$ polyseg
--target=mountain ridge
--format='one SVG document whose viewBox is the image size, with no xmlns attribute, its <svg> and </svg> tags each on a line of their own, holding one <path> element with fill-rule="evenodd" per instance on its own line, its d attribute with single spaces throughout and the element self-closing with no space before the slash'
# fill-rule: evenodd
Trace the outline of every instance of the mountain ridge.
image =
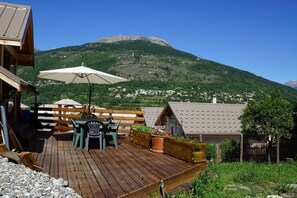
<svg viewBox="0 0 297 198">
<path fill-rule="evenodd" d="M 129 41 L 142 40 L 146 40 L 159 45 L 163 46 L 172 47 L 168 42 L 163 39 L 157 37 L 151 36 L 152 37 L 136 36 L 129 36 L 117 35 L 119 36 L 106 37 L 96 40 L 95 43 L 111 43 L 123 41 Z"/>
<path fill-rule="evenodd" d="M 45 51 L 35 52 L 35 59 L 36 69 L 32 71 L 25 68 L 20 70 L 21 77 L 37 86 L 40 90 L 39 100 L 43 102 L 52 102 L 64 98 L 72 98 L 77 100 L 82 103 L 87 101 L 87 91 L 84 85 L 67 85 L 63 83 L 41 80 L 35 78 L 40 70 L 44 70 L 77 66 L 84 62 L 88 67 L 130 79 L 129 82 L 117 84 L 109 86 L 100 85 L 96 85 L 93 97 L 93 101 L 106 107 L 116 107 L 161 106 L 165 105 L 169 101 L 177 101 L 210 102 L 213 96 L 217 97 L 218 102 L 235 103 L 245 103 L 251 100 L 265 97 L 271 93 L 274 89 L 280 89 L 285 97 L 291 101 L 297 101 L 297 91 L 291 88 L 255 75 L 249 72 L 241 70 L 219 63 L 201 58 L 189 53 L 181 51 L 170 46 L 156 44 L 147 39 L 129 39 L 123 40 L 115 39 L 115 42 L 94 42 L 88 43 L 78 46 L 71 46 Z M 34 100 L 29 95 L 24 101 Z M 48 89 L 56 89 L 49 93 Z"/>
<path fill-rule="evenodd" d="M 297 80 L 290 80 L 283 85 L 286 85 L 295 89 L 297 89 Z"/>
</svg>

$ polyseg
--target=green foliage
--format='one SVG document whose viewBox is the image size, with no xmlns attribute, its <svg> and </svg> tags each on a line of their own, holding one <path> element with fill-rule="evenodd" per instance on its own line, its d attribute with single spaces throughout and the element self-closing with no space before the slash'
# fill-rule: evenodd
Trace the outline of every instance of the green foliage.
<svg viewBox="0 0 297 198">
<path fill-rule="evenodd" d="M 188 142 L 190 143 L 195 142 L 199 142 L 195 139 L 193 139 L 185 136 L 173 135 L 172 138 L 177 141 L 184 142 Z"/>
<path fill-rule="evenodd" d="M 254 197 L 267 197 L 267 195 L 280 195 L 283 193 L 287 193 L 293 197 L 297 197 L 297 192 L 290 188 L 289 184 L 295 184 L 297 176 L 297 162 L 289 163 L 285 163 L 280 166 L 275 164 L 272 165 L 250 162 L 241 163 L 237 162 L 235 163 L 227 163 L 215 164 L 207 168 L 206 172 L 199 175 L 194 181 L 189 192 L 180 193 L 171 197 L 177 197 L 214 198 L 218 197 L 223 198 Z"/>
<path fill-rule="evenodd" d="M 240 118 L 242 125 L 242 129 L 245 134 L 255 136 L 264 135 L 269 142 L 268 147 L 268 162 L 271 163 L 271 155 L 272 145 L 273 141 L 275 141 L 277 137 L 292 138 L 291 130 L 294 126 L 294 121 L 293 116 L 294 114 L 292 105 L 286 100 L 282 98 L 279 91 L 275 90 L 271 95 L 271 96 L 265 99 L 258 102 L 253 101 L 248 104 Z"/>
<path fill-rule="evenodd" d="M 151 133 L 153 129 L 151 127 L 139 125 L 132 125 L 132 129 L 142 131 L 147 133 Z"/>
<path fill-rule="evenodd" d="M 221 186 L 218 182 L 217 178 L 213 175 L 211 175 L 212 173 L 208 170 L 206 170 L 206 171 L 197 177 L 194 181 L 191 187 L 191 194 L 196 196 L 199 197 L 220 197 L 221 192 L 222 190 Z"/>
<path fill-rule="evenodd" d="M 205 143 L 203 143 L 198 140 L 198 139 L 186 137 L 184 136 L 174 135 L 170 138 L 172 138 L 176 141 L 190 143 L 192 148 L 193 148 L 193 151 L 201 151 L 202 149 L 206 149 L 208 148 L 204 148 L 208 145 Z M 199 144 L 200 143 L 202 144 Z"/>
<path fill-rule="evenodd" d="M 295 193 L 295 191 L 291 186 L 287 184 L 284 184 L 280 183 L 282 184 L 277 184 L 274 188 L 275 192 L 276 190 L 278 195 L 287 194 L 289 195 Z"/>
<path fill-rule="evenodd" d="M 207 151 L 206 156 L 210 156 L 211 159 L 215 159 L 216 157 L 216 146 L 213 144 L 207 144 Z"/>
<path fill-rule="evenodd" d="M 223 161 L 230 161 L 230 156 L 234 155 L 237 147 L 237 145 L 236 141 L 232 140 L 226 140 L 224 141 L 220 144 L 221 152 L 222 157 Z"/>
<path fill-rule="evenodd" d="M 276 136 L 277 133 L 283 136 L 283 137 L 290 138 L 291 136 L 290 130 L 294 127 L 293 112 L 292 105 L 281 97 L 279 91 L 274 91 L 270 97 L 265 99 L 258 102 L 253 101 L 248 104 L 240 118 L 241 118 L 242 127 L 243 131 L 247 134 L 258 135 L 263 135 L 270 136 L 268 135 Z"/>
<path fill-rule="evenodd" d="M 94 104 L 108 108 L 118 108 L 133 109 L 140 106 L 164 106 L 169 101 L 178 101 L 209 102 L 212 95 L 226 93 L 233 94 L 234 98 L 223 95 L 217 99 L 222 102 L 235 103 L 241 100 L 235 100 L 236 94 L 241 94 L 244 101 L 248 101 L 249 97 L 245 94 L 249 93 L 253 95 L 255 94 L 255 98 L 263 98 L 272 90 L 276 88 L 281 89 L 284 96 L 292 101 L 296 101 L 297 95 L 297 91 L 286 86 L 281 85 L 256 76 L 250 73 L 211 61 L 199 58 L 191 54 L 177 50 L 173 48 L 159 45 L 144 40 L 124 41 L 112 43 L 88 43 L 84 45 L 67 47 L 53 50 L 35 52 L 35 69 L 27 67 L 21 68 L 17 71 L 22 78 L 37 86 L 39 90 L 38 102 L 43 103 L 51 103 L 64 97 L 76 99 L 81 103 L 88 103 L 87 91 L 88 89 L 86 85 L 71 85 L 61 86 L 62 83 L 53 85 L 46 81 L 35 78 L 41 70 L 71 67 L 77 66 L 84 62 L 88 67 L 123 77 L 129 79 L 129 82 L 121 83 L 109 86 L 103 85 L 96 85 L 92 99 Z M 172 97 L 156 95 L 139 95 L 134 98 L 124 97 L 129 93 L 133 93 L 136 89 L 155 90 L 174 90 L 177 92 L 188 92 L 183 95 L 175 95 Z M 128 90 L 124 93 L 121 93 L 121 99 L 115 98 L 116 92 L 112 92 L 107 88 L 114 88 L 120 85 Z M 34 102 L 34 96 L 26 95 L 22 95 L 22 103 L 29 104 Z M 200 94 L 206 92 L 207 96 L 201 96 Z"/>
<path fill-rule="evenodd" d="M 257 180 L 256 175 L 253 170 L 249 171 L 251 170 L 247 170 L 246 172 L 241 172 L 236 175 L 233 180 L 234 182 L 238 183 L 242 183 L 255 182 L 256 178 Z"/>
<path fill-rule="evenodd" d="M 169 134 L 167 132 L 153 128 L 148 126 L 136 125 L 132 125 L 132 129 L 142 131 L 148 133 L 150 133 L 154 135 L 164 136 L 168 136 Z"/>
</svg>

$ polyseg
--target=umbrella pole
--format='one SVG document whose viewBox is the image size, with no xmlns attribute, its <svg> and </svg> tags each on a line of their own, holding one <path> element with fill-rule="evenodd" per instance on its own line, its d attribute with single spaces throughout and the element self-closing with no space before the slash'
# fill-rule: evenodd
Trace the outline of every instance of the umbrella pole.
<svg viewBox="0 0 297 198">
<path fill-rule="evenodd" d="M 90 114 L 91 98 L 92 94 L 92 85 L 94 84 L 90 84 L 89 87 L 89 100 L 88 113 Z"/>
</svg>

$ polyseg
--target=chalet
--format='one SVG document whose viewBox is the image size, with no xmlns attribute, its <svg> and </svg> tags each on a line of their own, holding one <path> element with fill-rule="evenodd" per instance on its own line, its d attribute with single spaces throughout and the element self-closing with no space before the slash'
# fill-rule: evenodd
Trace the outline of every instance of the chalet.
<svg viewBox="0 0 297 198">
<path fill-rule="evenodd" d="M 21 107 L 20 109 L 21 95 L 22 91 L 37 93 L 35 87 L 34 87 L 17 76 L 17 74 L 19 67 L 34 67 L 34 52 L 33 29 L 33 25 L 32 8 L 29 6 L 13 4 L 2 2 L 0 2 L 0 105 L 4 107 L 8 124 L 13 125 L 13 123 L 18 122 L 21 118 Z M 11 106 L 8 104 L 14 104 Z"/>
<path fill-rule="evenodd" d="M 167 131 L 170 131 L 174 134 L 180 135 L 193 138 L 197 138 L 201 141 L 207 142 L 213 144 L 218 144 L 225 140 L 234 140 L 238 143 L 242 141 L 241 124 L 239 118 L 242 112 L 246 105 L 242 104 L 234 104 L 212 103 L 201 103 L 179 102 L 169 102 L 157 119 L 155 125 L 160 125 L 164 126 Z"/>
</svg>

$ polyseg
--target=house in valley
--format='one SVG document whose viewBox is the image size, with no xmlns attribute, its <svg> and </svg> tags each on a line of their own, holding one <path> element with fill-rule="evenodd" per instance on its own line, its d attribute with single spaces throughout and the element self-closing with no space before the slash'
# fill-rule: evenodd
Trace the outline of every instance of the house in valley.
<svg viewBox="0 0 297 198">
<path fill-rule="evenodd" d="M 246 106 L 245 104 L 234 104 L 212 103 L 202 103 L 180 102 L 169 102 L 167 106 L 163 110 L 156 121 L 155 125 L 163 125 L 167 131 L 170 131 L 174 134 L 198 139 L 201 141 L 207 142 L 210 144 L 218 144 L 225 140 L 234 140 L 239 143 L 242 142 L 241 123 L 238 117 L 242 114 L 243 110 Z"/>
</svg>

